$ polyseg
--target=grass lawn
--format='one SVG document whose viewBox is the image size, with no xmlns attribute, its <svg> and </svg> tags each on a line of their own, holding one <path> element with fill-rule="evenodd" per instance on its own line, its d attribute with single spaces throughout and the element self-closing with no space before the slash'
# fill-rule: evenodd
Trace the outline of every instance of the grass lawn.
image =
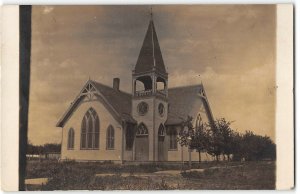
<svg viewBox="0 0 300 194">
<path fill-rule="evenodd" d="M 149 190 L 184 189 L 275 189 L 275 162 L 246 162 L 242 163 L 236 162 L 213 162 L 198 164 L 193 164 L 193 168 L 203 168 L 204 172 L 183 172 L 176 175 L 158 175 L 153 172 L 165 170 L 181 170 L 181 164 L 171 165 L 156 164 L 134 165 L 122 165 L 106 163 L 106 164 L 93 162 L 87 163 L 82 163 L 71 161 L 66 162 L 46 161 L 28 161 L 26 178 L 49 178 L 47 185 L 27 185 L 27 190 L 125 190 Z M 97 177 L 94 174 L 105 174 L 106 172 L 113 175 Z M 124 173 L 128 174 L 128 176 L 120 176 Z M 150 176 L 139 176 L 140 174 L 148 175 Z"/>
</svg>

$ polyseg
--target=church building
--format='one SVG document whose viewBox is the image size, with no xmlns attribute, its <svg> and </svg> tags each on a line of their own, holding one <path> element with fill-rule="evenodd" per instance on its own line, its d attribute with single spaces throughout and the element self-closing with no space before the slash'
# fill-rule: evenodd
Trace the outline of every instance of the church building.
<svg viewBox="0 0 300 194">
<path fill-rule="evenodd" d="M 131 94 L 125 92 L 120 89 L 120 79 L 114 77 L 112 87 L 103 84 L 93 80 L 88 80 L 77 96 L 57 123 L 57 127 L 61 127 L 62 133 L 61 160 L 70 159 L 80 161 L 111 161 L 120 163 L 133 162 L 179 162 L 183 160 L 188 161 L 188 148 L 180 146 L 176 139 L 181 129 L 182 123 L 188 116 L 192 116 L 194 126 L 198 125 L 202 122 L 206 122 L 213 121 L 213 117 L 205 91 L 202 82 L 197 85 L 193 85 L 181 87 L 168 88 L 168 79 L 169 75 L 166 70 L 158 39 L 152 17 L 151 19 L 134 69 L 132 72 L 132 90 Z M 202 161 L 207 160 L 213 160 L 207 154 L 201 153 Z M 192 155 L 192 161 L 198 161 L 198 153 L 193 150 Z"/>
</svg>

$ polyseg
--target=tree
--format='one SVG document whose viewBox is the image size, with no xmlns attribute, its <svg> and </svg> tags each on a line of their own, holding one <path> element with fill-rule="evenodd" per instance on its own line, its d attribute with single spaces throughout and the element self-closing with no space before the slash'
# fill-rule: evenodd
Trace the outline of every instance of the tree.
<svg viewBox="0 0 300 194">
<path fill-rule="evenodd" d="M 58 152 L 58 154 L 61 150 L 61 144 L 50 143 L 42 145 L 34 145 L 30 142 L 28 142 L 27 147 L 27 154 L 31 154 L 31 155 L 35 154 L 38 155 L 47 153 L 52 152 Z"/>
<path fill-rule="evenodd" d="M 230 128 L 230 124 L 233 122 L 227 121 L 223 118 L 219 120 L 217 120 L 216 125 L 219 129 L 220 134 L 223 142 L 222 141 L 222 145 L 223 145 L 221 150 L 222 154 L 227 156 L 227 160 L 229 161 L 230 159 L 230 155 L 233 154 L 233 147 L 234 131 Z"/>
<path fill-rule="evenodd" d="M 246 131 L 242 138 L 241 145 L 241 152 L 246 161 L 253 161 L 267 159 L 275 160 L 276 158 L 276 146 L 270 138 L 266 136 L 262 136 L 254 134 L 252 131 Z"/>
<path fill-rule="evenodd" d="M 223 132 L 222 131 L 224 127 L 228 123 L 224 120 L 226 119 L 217 119 L 217 120 L 212 122 L 207 125 L 209 134 L 207 150 L 208 154 L 209 154 L 215 157 L 218 162 L 220 158 L 220 156 L 223 152 L 224 142 Z"/>
<path fill-rule="evenodd" d="M 233 132 L 231 147 L 232 146 L 231 150 L 232 149 L 233 158 L 231 158 L 235 161 L 241 161 L 242 157 L 241 145 L 242 141 L 242 136 L 241 134 L 237 132 Z"/>
<path fill-rule="evenodd" d="M 191 116 L 187 116 L 187 119 L 183 121 L 181 125 L 181 129 L 177 138 L 177 140 L 181 146 L 189 146 L 190 140 L 189 138 L 193 138 L 194 134 L 194 128 L 192 122 L 193 118 Z"/>
<path fill-rule="evenodd" d="M 209 143 L 209 134 L 206 129 L 204 124 L 203 124 L 200 116 L 200 123 L 196 124 L 195 129 L 194 135 L 191 141 L 191 148 L 196 150 L 198 152 L 199 156 L 199 163 L 201 163 L 201 152 L 206 151 Z"/>
<path fill-rule="evenodd" d="M 46 153 L 53 152 L 60 152 L 61 150 L 61 144 L 49 143 L 48 144 L 44 144 L 44 150 Z"/>
<path fill-rule="evenodd" d="M 191 169 L 191 150 L 190 144 L 191 146 L 191 141 L 194 135 L 194 128 L 192 124 L 192 122 L 193 118 L 191 116 L 187 116 L 187 118 L 186 120 L 182 122 L 181 129 L 177 138 L 178 143 L 182 146 L 180 147 L 187 146 L 189 147 L 189 168 Z M 182 154 L 182 163 L 183 161 L 183 152 Z"/>
<path fill-rule="evenodd" d="M 209 154 L 215 157 L 218 162 L 221 155 L 226 156 L 228 161 L 232 159 L 237 161 L 243 159 L 243 158 L 247 161 L 268 159 L 275 160 L 276 158 L 276 146 L 272 140 L 267 136 L 262 136 L 254 134 L 252 131 L 248 131 L 247 130 L 245 134 L 241 134 L 233 130 L 230 126 L 233 121 L 228 121 L 224 118 L 218 119 L 208 124 L 197 124 L 194 128 L 192 122 L 193 118 L 189 115 L 187 119 L 182 122 L 182 128 L 177 139 L 177 140 L 181 146 L 189 146 L 190 149 L 195 149 L 199 154 L 199 162 L 201 162 L 201 152 L 205 151 Z"/>
</svg>

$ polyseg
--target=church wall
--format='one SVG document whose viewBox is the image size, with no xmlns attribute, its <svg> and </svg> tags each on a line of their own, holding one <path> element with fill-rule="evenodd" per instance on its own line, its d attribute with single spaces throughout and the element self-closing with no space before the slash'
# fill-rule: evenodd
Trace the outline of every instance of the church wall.
<svg viewBox="0 0 300 194">
<path fill-rule="evenodd" d="M 191 115 L 193 118 L 193 124 L 195 127 L 197 115 L 200 114 L 203 122 L 206 123 L 208 123 L 208 117 L 207 113 L 208 114 L 206 110 L 202 99 L 199 96 L 199 99 L 195 101 L 193 107 L 194 107 L 190 113 L 190 117 Z"/>
<path fill-rule="evenodd" d="M 133 151 L 131 150 L 125 150 L 124 153 L 124 160 L 127 161 L 132 161 L 133 159 Z"/>
<path fill-rule="evenodd" d="M 193 116 L 193 123 L 194 127 L 196 124 L 196 120 L 199 113 L 202 119 L 202 122 L 207 124 L 209 123 L 209 119 L 207 118 L 209 118 L 208 114 L 209 114 L 206 110 L 203 102 L 200 98 L 199 101 L 197 101 L 195 106 L 199 108 L 195 109 L 193 113 L 192 112 Z"/>
<path fill-rule="evenodd" d="M 161 124 L 164 125 L 165 121 L 166 123 L 168 112 L 168 105 L 166 101 L 161 100 L 157 98 L 153 101 L 155 102 L 154 108 L 155 106 L 155 110 L 154 117 L 155 118 L 154 125 L 154 141 L 155 157 L 154 157 L 156 162 L 158 159 L 158 131 Z M 159 113 L 158 107 L 161 102 L 164 106 L 164 114 L 161 116 Z M 167 142 L 168 140 L 169 139 L 165 138 L 164 143 L 165 150 L 169 149 L 168 148 L 167 146 L 168 146 Z M 165 156 L 166 161 L 167 160 L 167 156 Z M 165 130 L 165 135 L 166 133 L 166 128 Z"/>
<path fill-rule="evenodd" d="M 105 106 L 98 101 L 90 101 L 86 102 L 82 102 L 78 107 L 73 113 L 70 118 L 66 123 L 63 129 L 62 152 L 62 159 L 88 160 L 121 160 L 121 156 L 122 140 L 121 141 L 122 133 L 122 128 L 120 124 L 116 121 L 110 113 L 105 107 Z M 100 120 L 100 142 L 98 150 L 81 150 L 80 148 L 81 124 L 83 117 L 87 111 L 90 107 L 94 108 L 98 115 Z M 115 133 L 114 150 L 106 150 L 106 132 L 109 125 L 113 125 Z M 71 127 L 75 130 L 75 135 L 74 150 L 67 150 L 67 145 L 68 131 Z"/>
<path fill-rule="evenodd" d="M 200 114 L 202 118 L 204 123 L 209 121 L 208 120 L 208 119 L 206 111 L 203 105 L 202 98 L 201 100 L 199 96 L 199 100 L 196 100 L 193 104 L 192 106 L 193 108 L 189 114 L 189 115 L 193 117 L 193 126 L 195 126 L 196 119 L 198 114 Z M 184 161 L 189 161 L 189 155 L 188 148 L 184 146 L 185 147 L 181 147 L 180 144 L 177 145 L 178 149 L 176 150 L 169 150 L 168 153 L 168 161 L 182 161 L 182 155 Z M 201 153 L 201 160 L 204 161 L 212 161 L 213 159 L 214 158 L 206 153 Z M 198 151 L 197 153 L 194 149 L 191 153 L 191 160 L 194 161 L 198 161 L 199 159 Z M 178 125 L 176 128 L 179 134 L 180 128 Z"/>
<path fill-rule="evenodd" d="M 148 128 L 149 136 L 148 135 L 149 141 L 149 161 L 157 161 L 158 159 L 158 131 L 160 124 L 164 124 L 167 118 L 168 111 L 168 107 L 167 102 L 154 97 L 148 97 L 150 98 L 137 99 L 133 100 L 132 107 L 132 116 L 137 120 L 138 124 L 142 123 L 143 122 L 146 126 Z M 143 101 L 147 103 L 149 108 L 147 113 L 144 115 L 140 115 L 138 112 L 138 104 Z M 161 102 L 164 105 L 165 111 L 162 117 L 159 113 L 158 111 L 158 107 Z M 167 148 L 167 142 L 165 142 L 166 150 Z"/>
<path fill-rule="evenodd" d="M 178 149 L 176 150 L 169 150 L 168 153 L 168 161 L 182 161 L 182 157 L 183 157 L 183 161 L 189 161 L 189 154 L 188 147 L 185 146 L 181 147 L 178 143 Z M 204 152 L 202 152 L 201 155 L 201 161 L 212 161 L 213 159 L 213 157 L 208 154 Z M 195 151 L 197 150 L 192 150 L 191 153 L 191 161 L 195 161 L 193 162 L 199 161 L 199 156 L 198 152 Z"/>
<path fill-rule="evenodd" d="M 150 97 L 149 98 L 137 99 L 132 101 L 132 115 L 134 119 L 138 122 L 138 126 L 142 121 L 145 124 L 148 130 L 149 146 L 149 161 L 153 161 L 153 132 L 154 124 L 153 120 L 154 110 L 153 104 L 154 102 L 154 98 Z M 143 116 L 138 113 L 138 108 L 137 108 L 139 103 L 143 101 L 146 102 L 148 105 L 148 112 L 144 115 Z"/>
</svg>

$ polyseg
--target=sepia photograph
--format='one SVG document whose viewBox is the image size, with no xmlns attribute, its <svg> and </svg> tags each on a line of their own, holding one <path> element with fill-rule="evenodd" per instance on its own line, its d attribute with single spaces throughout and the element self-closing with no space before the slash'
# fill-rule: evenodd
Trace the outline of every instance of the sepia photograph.
<svg viewBox="0 0 300 194">
<path fill-rule="evenodd" d="M 26 167 L 20 177 L 24 182 L 24 190 L 33 191 L 74 190 L 276 190 L 276 91 L 278 87 L 276 83 L 276 5 L 146 5 L 42 6 L 32 5 L 26 15 L 31 21 L 25 25 L 30 28 L 30 43 L 25 50 L 30 57 L 28 98 L 28 127 L 24 141 L 26 158 L 20 163 Z"/>
</svg>

